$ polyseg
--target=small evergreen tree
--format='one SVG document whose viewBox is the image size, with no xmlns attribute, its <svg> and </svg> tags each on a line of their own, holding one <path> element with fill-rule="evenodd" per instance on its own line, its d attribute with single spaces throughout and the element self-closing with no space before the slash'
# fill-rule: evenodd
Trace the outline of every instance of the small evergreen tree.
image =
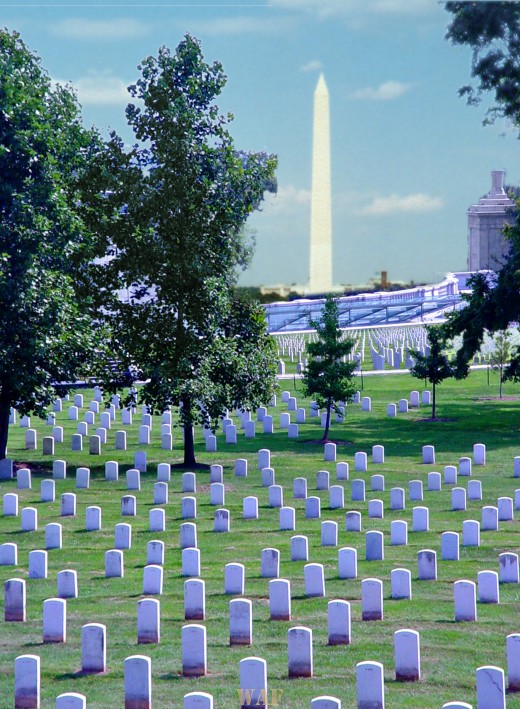
<svg viewBox="0 0 520 709">
<path fill-rule="evenodd" d="M 305 395 L 314 397 L 318 405 L 326 408 L 327 415 L 323 441 L 327 442 L 329 433 L 331 412 L 339 413 L 338 402 L 348 400 L 355 391 L 354 379 L 354 371 L 357 365 L 355 361 L 342 361 L 345 357 L 351 353 L 354 346 L 354 340 L 344 337 L 339 327 L 339 311 L 337 299 L 328 296 L 324 306 L 321 321 L 310 320 L 311 326 L 316 329 L 317 341 L 307 344 L 308 361 L 303 380 Z"/>
<path fill-rule="evenodd" d="M 508 331 L 505 330 L 498 332 L 494 340 L 494 350 L 490 358 L 490 364 L 493 370 L 498 371 L 499 375 L 499 397 L 501 400 L 503 396 L 502 391 L 504 376 L 504 371 L 511 355 L 511 349 L 510 336 Z"/>
<path fill-rule="evenodd" d="M 432 326 L 426 327 L 428 343 L 430 350 L 429 355 L 423 355 L 419 350 L 411 350 L 410 353 L 415 360 L 415 364 L 410 370 L 411 375 L 416 378 L 428 381 L 432 386 L 432 420 L 436 420 L 436 386 L 446 379 L 454 375 L 454 370 L 443 350 L 445 343 L 440 328 Z"/>
</svg>

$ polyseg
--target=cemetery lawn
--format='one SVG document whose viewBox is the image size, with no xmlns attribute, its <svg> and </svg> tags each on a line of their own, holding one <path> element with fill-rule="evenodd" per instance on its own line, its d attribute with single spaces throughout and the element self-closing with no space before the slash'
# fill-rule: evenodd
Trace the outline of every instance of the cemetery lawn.
<svg viewBox="0 0 520 709">
<path fill-rule="evenodd" d="M 214 507 L 209 504 L 209 472 L 197 470 L 197 525 L 202 577 L 206 584 L 206 619 L 209 675 L 195 680 L 181 677 L 181 628 L 185 623 L 179 528 L 180 520 L 181 470 L 172 470 L 164 533 L 148 532 L 148 514 L 153 505 L 153 490 L 158 462 L 178 463 L 182 460 L 181 429 L 173 429 L 174 451 L 160 450 L 160 416 L 154 417 L 151 446 L 138 445 L 139 412 L 131 427 L 121 425 L 120 412 L 100 456 L 90 456 L 86 438 L 83 452 L 71 452 L 70 439 L 78 423 L 67 419 L 68 402 L 55 419 L 66 432 L 53 457 L 42 455 L 41 438 L 52 429 L 33 417 L 30 425 L 38 430 L 38 451 L 25 451 L 25 429 L 11 425 L 8 455 L 33 470 L 31 490 L 16 490 L 16 481 L 0 481 L 0 493 L 18 492 L 19 510 L 30 505 L 38 509 L 38 531 L 20 532 L 20 517 L 0 517 L 0 542 L 18 543 L 18 566 L 0 566 L 0 584 L 13 577 L 27 579 L 27 622 L 6 624 L 0 614 L 0 709 L 14 706 L 14 658 L 24 653 L 41 656 L 42 708 L 51 709 L 58 694 L 72 690 L 86 695 L 88 709 L 124 706 L 123 661 L 129 655 L 142 654 L 152 658 L 153 707 L 182 708 L 185 693 L 197 690 L 213 693 L 216 709 L 239 707 L 239 659 L 252 655 L 267 659 L 268 697 L 276 689 L 280 709 L 305 709 L 313 698 L 326 693 L 341 699 L 344 708 L 356 706 L 356 663 L 370 659 L 384 664 L 386 708 L 440 708 L 444 702 L 462 700 L 476 706 L 475 670 L 482 665 L 497 665 L 507 671 L 505 643 L 507 634 L 520 631 L 520 584 L 500 584 L 500 605 L 477 604 L 478 622 L 454 623 L 453 582 L 460 579 L 477 580 L 478 570 L 499 570 L 498 555 L 505 551 L 520 552 L 519 521 L 500 522 L 498 532 L 481 532 L 481 547 L 462 547 L 462 521 L 480 518 L 482 505 L 496 505 L 498 496 L 514 497 L 520 481 L 513 478 L 513 458 L 519 454 L 520 401 L 487 399 L 498 394 L 498 374 L 491 373 L 491 386 L 487 386 L 487 372 L 480 369 L 463 382 L 447 381 L 438 388 L 438 415 L 447 421 L 430 422 L 430 406 L 388 419 L 385 407 L 423 386 L 409 375 L 364 376 L 364 395 L 373 397 L 371 414 L 349 403 L 345 423 L 331 425 L 330 438 L 349 442 L 337 448 L 337 459 L 350 464 L 350 480 L 345 482 L 345 510 L 328 510 L 329 491 L 315 491 L 317 470 L 329 470 L 331 484 L 336 484 L 335 464 L 323 462 L 323 445 L 303 442 L 322 437 L 318 418 L 309 418 L 309 401 L 302 400 L 300 381 L 286 380 L 279 383 L 306 408 L 307 421 L 299 427 L 300 439 L 291 441 L 279 427 L 279 413 L 288 409 L 278 393 L 274 435 L 263 435 L 257 423 L 255 439 L 246 439 L 238 429 L 238 445 L 227 445 L 219 430 L 217 453 L 206 453 L 201 431 L 196 432 L 197 462 L 222 464 L 232 531 L 226 535 L 213 533 Z M 136 621 L 148 540 L 159 539 L 165 542 L 164 592 L 161 598 L 161 642 L 157 645 L 137 645 Z M 473 479 L 482 480 L 483 501 L 468 500 L 466 512 L 451 512 L 451 488 L 443 483 L 441 492 L 427 492 L 427 473 L 471 456 L 474 442 L 487 445 L 486 466 L 473 466 Z M 245 597 L 253 602 L 253 646 L 229 646 L 229 599 L 224 593 L 224 564 L 241 561 L 246 568 Z M 42 644 L 42 600 L 56 596 L 56 573 L 69 567 L 78 571 L 79 598 L 67 600 L 67 643 Z M 260 554 L 264 547 L 275 547 L 281 552 L 280 577 L 291 580 L 292 621 L 269 621 L 268 579 L 260 578 Z M 417 683 L 397 683 L 394 675 L 393 632 L 407 627 L 420 632 L 422 677 Z M 296 532 L 279 531 L 279 510 L 269 508 L 257 465 L 257 450 L 269 447 L 277 484 L 284 487 L 284 504 L 296 508 Z M 299 624 L 313 629 L 314 679 L 287 679 L 287 630 Z M 107 674 L 81 675 L 81 626 L 92 621 L 107 625 Z M 302 562 L 290 562 L 290 539 L 293 534 L 309 536 L 309 561 L 325 565 L 326 598 L 305 598 Z M 327 601 L 337 598 L 352 602 L 352 645 L 327 646 Z M 48 579 L 28 579 L 28 551 L 45 548 L 43 527 L 50 522 L 63 523 L 63 549 L 49 551 Z M 125 578 L 104 579 L 104 553 L 114 547 L 114 525 L 123 521 L 132 523 L 132 548 L 124 552 Z M 135 451 L 147 449 L 148 473 L 142 473 L 135 518 L 121 518 L 121 497 L 126 494 L 125 471 L 133 467 Z M 370 576 L 383 580 L 384 620 L 377 622 L 361 622 L 361 580 Z M 304 500 L 292 498 L 293 478 L 307 477 L 309 494 L 321 497 L 321 520 L 304 518 Z M 384 501 L 384 519 L 368 519 L 367 502 L 350 502 L 350 482 L 357 477 L 366 480 L 366 499 L 378 498 Z M 390 599 L 390 571 L 398 566 L 412 570 L 412 600 Z M 56 480 L 56 502 L 40 503 L 40 481 L 52 477 L 52 459 L 67 460 L 67 480 Z M 338 579 L 338 548 L 351 545 L 358 549 L 358 579 Z M 423 548 L 437 550 L 438 581 L 417 580 L 417 552 Z M 365 562 L 365 532 L 374 529 L 384 532 L 385 561 Z M 460 562 L 441 561 L 441 532 L 460 532 Z M 411 531 L 412 508 L 418 504 L 430 507 L 430 532 L 415 533 Z M 322 547 L 320 525 L 323 520 L 336 520 L 339 528 L 339 547 Z M 408 521 L 408 546 L 390 546 L 390 521 L 400 519 Z M 85 508 L 91 504 L 102 507 L 102 532 L 85 532 Z M 60 518 L 60 497 L 63 492 L 77 492 L 77 517 Z M 242 498 L 250 494 L 259 498 L 259 520 L 242 520 Z M 362 514 L 362 533 L 345 532 L 345 511 L 358 509 Z M 390 511 L 390 489 L 397 486 L 406 489 L 406 510 Z M 89 490 L 75 490 L 75 470 L 82 465 L 91 469 Z M 409 502 L 408 482 L 415 479 L 424 481 L 424 502 Z M 104 481 L 104 464 L 111 459 L 119 461 L 119 481 Z M 354 453 L 366 450 L 369 462 L 367 473 L 354 472 Z M 435 445 L 436 465 L 422 465 L 421 449 L 426 443 Z M 248 459 L 248 478 L 235 478 L 233 465 L 236 458 Z M 115 430 L 127 430 L 128 450 L 115 452 Z M 385 464 L 374 465 L 370 451 L 376 443 L 385 446 Z M 371 492 L 370 475 L 385 475 L 385 492 Z M 508 694 L 507 709 L 520 708 L 520 694 Z M 504 396 L 518 397 L 519 387 L 505 383 Z M 93 397 L 87 389 L 80 420 Z M 468 478 L 459 477 L 458 486 L 466 487 Z"/>
</svg>

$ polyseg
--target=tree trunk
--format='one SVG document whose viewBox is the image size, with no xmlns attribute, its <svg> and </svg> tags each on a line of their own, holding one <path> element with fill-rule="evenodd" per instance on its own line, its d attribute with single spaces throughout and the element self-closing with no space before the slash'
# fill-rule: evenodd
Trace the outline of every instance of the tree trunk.
<svg viewBox="0 0 520 709">
<path fill-rule="evenodd" d="M 184 457 L 183 466 L 195 466 L 196 462 L 194 450 L 194 443 L 193 428 L 192 424 L 185 423 L 183 428 L 184 438 Z"/>
<path fill-rule="evenodd" d="M 435 383 L 433 383 L 432 388 L 433 389 L 432 394 L 432 420 L 435 420 L 436 416 L 436 387 Z"/>
<path fill-rule="evenodd" d="M 0 460 L 6 458 L 8 436 L 9 428 L 10 406 L 10 402 L 0 398 Z"/>
<path fill-rule="evenodd" d="M 503 374 L 503 369 L 502 364 L 499 369 L 499 398 L 502 399 L 502 392 Z"/>
<path fill-rule="evenodd" d="M 332 403 L 330 400 L 327 404 L 327 411 L 326 422 L 325 431 L 322 439 L 323 443 L 328 441 L 328 436 L 330 427 L 330 423 L 331 411 Z"/>
</svg>

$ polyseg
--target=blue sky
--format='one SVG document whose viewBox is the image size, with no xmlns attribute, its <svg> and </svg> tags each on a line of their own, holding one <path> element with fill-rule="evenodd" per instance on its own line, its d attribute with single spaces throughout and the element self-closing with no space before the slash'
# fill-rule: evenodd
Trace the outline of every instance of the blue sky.
<svg viewBox="0 0 520 709">
<path fill-rule="evenodd" d="M 86 122 L 106 132 L 112 127 L 128 142 L 132 138 L 123 116 L 128 97 L 125 87 L 138 77 L 137 64 L 164 44 L 174 49 L 186 31 L 199 38 L 207 61 L 220 60 L 229 79 L 218 105 L 236 116 L 230 130 L 239 149 L 264 150 L 279 155 L 278 194 L 263 203 L 262 212 L 254 215 L 249 223 L 256 231 L 257 247 L 251 267 L 240 277 L 243 285 L 304 284 L 308 278 L 313 91 L 322 70 L 330 93 L 334 282 L 359 284 L 387 269 L 391 280 L 436 281 L 448 271 L 466 269 L 467 208 L 489 190 L 491 169 L 507 169 L 506 183 L 520 185 L 519 146 L 515 131 L 503 123 L 484 128 L 481 124 L 485 108 L 469 108 L 456 90 L 469 81 L 471 50 L 450 45 L 444 38 L 449 15 L 436 0 L 288 0 L 187 3 L 78 2 L 21 2 L 0 2 L 0 25 L 19 32 L 53 78 L 76 86 Z"/>
</svg>

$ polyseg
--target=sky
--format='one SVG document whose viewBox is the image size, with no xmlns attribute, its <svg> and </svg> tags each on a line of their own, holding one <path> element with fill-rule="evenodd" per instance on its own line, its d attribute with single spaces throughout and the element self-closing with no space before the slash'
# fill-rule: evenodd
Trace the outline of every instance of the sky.
<svg viewBox="0 0 520 709">
<path fill-rule="evenodd" d="M 334 283 L 361 284 L 387 270 L 390 281 L 438 282 L 447 272 L 467 269 L 467 208 L 491 189 L 491 169 L 506 169 L 506 184 L 520 185 L 519 144 L 515 131 L 503 122 L 483 128 L 484 107 L 469 107 L 458 95 L 458 88 L 470 81 L 471 49 L 453 46 L 444 38 L 450 16 L 436 0 L 257 0 L 162 3 L 129 1 L 0 2 L 0 26 L 18 31 L 54 80 L 70 83 L 77 91 L 86 125 L 95 125 L 105 136 L 113 129 L 128 143 L 134 142 L 123 111 L 130 98 L 125 87 L 137 80 L 139 62 L 165 44 L 174 50 L 186 32 L 200 39 L 206 62 L 221 61 L 229 80 L 217 103 L 222 111 L 235 115 L 230 128 L 237 149 L 273 152 L 278 156 L 278 194 L 268 197 L 248 222 L 256 235 L 256 248 L 252 263 L 239 279 L 242 285 L 307 284 L 309 270 L 311 157 L 313 93 L 321 71 L 326 79 L 330 104 L 332 211 Z"/>
</svg>

